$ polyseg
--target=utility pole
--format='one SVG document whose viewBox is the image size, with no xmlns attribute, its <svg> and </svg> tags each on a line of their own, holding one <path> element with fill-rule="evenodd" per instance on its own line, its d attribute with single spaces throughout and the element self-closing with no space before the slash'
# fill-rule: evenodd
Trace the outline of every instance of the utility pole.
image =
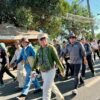
<svg viewBox="0 0 100 100">
<path fill-rule="evenodd" d="M 90 19 L 92 17 L 91 13 L 90 4 L 89 0 L 87 0 L 87 4 L 89 15 Z M 91 23 L 91 30 L 93 38 L 95 36 L 94 33 L 94 29 L 92 21 Z"/>
</svg>

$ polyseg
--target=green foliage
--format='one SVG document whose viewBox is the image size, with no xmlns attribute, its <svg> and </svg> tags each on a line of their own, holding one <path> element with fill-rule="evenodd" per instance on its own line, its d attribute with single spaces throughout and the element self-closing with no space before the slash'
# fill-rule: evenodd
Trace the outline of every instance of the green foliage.
<svg viewBox="0 0 100 100">
<path fill-rule="evenodd" d="M 69 4 L 63 0 L 2 0 L 2 2 L 0 2 L 2 4 L 2 8 L 0 5 L 0 9 L 3 13 L 3 14 L 0 12 L 1 17 L 1 22 L 4 21 L 5 23 L 8 22 L 15 24 L 16 26 L 23 27 L 27 29 L 41 30 L 50 34 L 53 34 L 53 37 L 55 37 L 54 34 L 57 34 L 61 32 L 61 26 L 62 24 L 61 19 L 57 18 L 54 18 L 54 16 L 58 16 L 60 17 L 64 15 L 68 12 L 69 6 Z M 2 19 L 6 19 L 5 21 L 3 20 Z M 6 3 L 6 7 L 5 5 Z M 2 17 L 3 15 L 3 18 Z"/>
<path fill-rule="evenodd" d="M 99 41 L 100 40 L 100 33 L 96 35 L 96 37 Z"/>
<path fill-rule="evenodd" d="M 88 30 L 90 28 L 88 24 L 84 24 L 76 22 L 77 23 L 63 19 L 61 17 L 66 15 L 66 12 L 88 17 L 88 12 L 86 8 L 78 4 L 79 0 L 73 0 L 73 2 L 70 6 L 69 3 L 67 1 L 63 0 L 3 0 L 1 1 L 0 2 L 0 24 L 3 20 L 3 22 L 8 23 L 6 22 L 13 23 L 15 26 L 20 27 L 24 27 L 22 28 L 37 30 L 37 31 L 42 30 L 47 33 L 48 33 L 52 36 L 50 37 L 55 37 L 62 32 L 62 28 L 68 29 L 69 31 L 73 31 L 77 34 L 79 34 L 79 30 L 85 29 Z"/>
<path fill-rule="evenodd" d="M 27 10 L 25 7 L 21 7 L 17 9 L 16 12 L 16 19 L 20 26 L 22 26 L 26 28 L 30 28 L 32 26 L 33 22 L 33 18 L 32 14 L 31 9 L 28 8 Z"/>
<path fill-rule="evenodd" d="M 64 23 L 65 26 L 68 27 L 69 32 L 70 31 L 72 31 L 76 34 L 79 35 L 81 31 L 82 33 L 82 30 L 86 30 L 86 31 L 90 29 L 90 25 L 85 23 L 78 22 L 72 21 L 64 20 L 65 25 Z M 69 10 L 69 14 L 70 13 L 77 15 L 84 16 L 84 17 L 88 17 L 89 14 L 88 13 L 87 7 L 81 6 L 83 5 L 78 4 L 79 0 L 74 0 L 70 6 Z"/>
<path fill-rule="evenodd" d="M 84 36 L 87 40 L 92 41 L 94 37 L 93 37 L 92 33 L 88 33 L 84 34 Z"/>
<path fill-rule="evenodd" d="M 51 34 L 50 33 L 52 34 L 52 38 L 55 38 L 60 32 L 61 34 L 62 29 L 61 28 L 62 22 L 61 18 L 57 18 L 53 17 L 50 23 L 49 22 L 47 26 L 46 24 L 47 33 Z"/>
</svg>

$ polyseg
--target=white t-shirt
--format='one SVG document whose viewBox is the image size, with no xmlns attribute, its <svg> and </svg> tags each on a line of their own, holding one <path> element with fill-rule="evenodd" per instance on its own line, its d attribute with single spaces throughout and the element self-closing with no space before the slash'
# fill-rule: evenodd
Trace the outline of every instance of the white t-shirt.
<svg viewBox="0 0 100 100">
<path fill-rule="evenodd" d="M 14 63 L 14 61 L 19 59 L 22 49 L 21 47 L 18 49 L 16 49 L 15 53 L 10 63 L 12 63 L 10 64 Z"/>
</svg>

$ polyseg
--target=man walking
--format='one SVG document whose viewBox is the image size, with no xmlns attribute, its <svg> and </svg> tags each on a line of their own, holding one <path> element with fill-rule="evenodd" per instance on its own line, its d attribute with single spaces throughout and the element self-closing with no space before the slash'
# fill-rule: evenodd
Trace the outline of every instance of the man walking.
<svg viewBox="0 0 100 100">
<path fill-rule="evenodd" d="M 0 47 L 0 88 L 3 87 L 4 87 L 4 85 L 3 76 L 5 72 L 11 77 L 12 77 L 14 81 L 16 81 L 16 77 L 10 72 L 9 67 L 9 59 L 7 53 L 3 47 L 2 46 L 1 44 Z"/>
<path fill-rule="evenodd" d="M 65 78 L 65 80 L 68 79 L 69 71 L 69 69 L 72 77 L 73 72 L 72 74 L 72 70 L 70 66 L 70 58 L 68 54 L 66 54 L 66 49 L 67 45 L 66 41 L 63 41 L 63 43 L 61 51 L 61 57 L 65 60 L 66 66 L 66 72 L 64 80 Z"/>
<path fill-rule="evenodd" d="M 19 62 L 21 63 L 18 63 L 17 70 L 17 79 L 19 84 L 19 88 L 18 91 L 21 91 L 22 90 L 24 86 L 24 82 L 25 78 L 24 76 L 25 76 L 24 70 L 24 66 L 23 62 Z M 22 46 L 21 48 L 20 43 L 21 42 L 17 41 L 15 43 L 16 50 L 14 55 L 10 63 L 10 65 L 14 64 L 19 58 L 22 50 Z"/>
<path fill-rule="evenodd" d="M 23 60 L 25 65 L 23 66 L 25 66 L 26 74 L 24 86 L 21 94 L 18 98 L 17 96 L 18 100 L 25 100 L 26 97 L 28 93 L 31 83 L 31 75 L 32 69 L 30 64 L 28 60 L 28 56 L 29 58 L 30 56 L 34 58 L 35 58 L 35 52 L 33 48 L 31 48 L 33 47 L 29 45 L 29 40 L 25 38 L 22 38 L 21 42 L 23 47 L 22 51 L 19 58 L 16 63 L 17 64 L 21 62 Z M 32 80 L 32 84 L 33 83 L 36 90 L 36 91 L 40 92 L 41 90 L 40 85 L 37 79 L 37 78 L 34 80 Z"/>
<path fill-rule="evenodd" d="M 41 72 L 43 81 L 43 100 L 51 100 L 51 91 L 55 93 L 56 95 L 56 100 L 64 100 L 64 98 L 56 86 L 54 82 L 55 75 L 56 73 L 56 69 L 54 65 L 55 65 L 54 63 L 56 62 L 59 66 L 60 71 L 63 76 L 64 74 L 64 69 L 60 61 L 59 62 L 59 58 L 56 50 L 52 45 L 48 44 L 47 37 L 48 39 L 47 34 L 42 34 L 38 36 L 38 40 L 39 40 L 40 47 L 37 53 L 33 68 L 33 71 L 38 65 Z"/>
<path fill-rule="evenodd" d="M 92 48 L 91 47 L 83 37 L 81 40 L 81 42 L 84 46 L 86 52 L 86 56 L 89 68 L 90 68 L 92 75 L 93 76 L 95 76 L 93 64 L 92 55 Z M 82 76 L 85 77 L 85 72 L 86 66 L 87 65 L 83 64 L 82 71 Z"/>
<path fill-rule="evenodd" d="M 86 57 L 85 50 L 81 44 L 76 40 L 76 38 L 75 34 L 71 33 L 70 35 L 69 33 L 69 42 L 71 42 L 67 45 L 66 52 L 67 54 L 68 52 L 70 59 L 70 66 L 71 66 L 73 70 L 72 74 L 73 72 L 74 82 L 74 90 L 71 92 L 75 95 L 79 94 L 78 93 L 77 88 L 78 88 L 79 80 L 81 85 L 85 83 L 84 82 L 80 73 L 81 71 L 82 63 L 82 59 L 84 59 L 84 63 L 86 63 Z"/>
</svg>

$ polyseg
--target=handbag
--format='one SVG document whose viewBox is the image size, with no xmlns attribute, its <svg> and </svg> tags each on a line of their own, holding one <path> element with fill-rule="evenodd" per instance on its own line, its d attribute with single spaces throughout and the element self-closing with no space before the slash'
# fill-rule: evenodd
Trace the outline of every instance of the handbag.
<svg viewBox="0 0 100 100">
<path fill-rule="evenodd" d="M 34 57 L 33 56 L 29 56 L 28 58 L 27 56 L 27 60 L 31 67 L 32 69 L 34 62 Z"/>
<path fill-rule="evenodd" d="M 32 56 L 28 56 L 26 61 L 24 62 L 30 65 L 32 69 L 34 62 L 34 57 Z M 27 56 L 25 49 L 24 51 L 25 55 Z"/>
</svg>

